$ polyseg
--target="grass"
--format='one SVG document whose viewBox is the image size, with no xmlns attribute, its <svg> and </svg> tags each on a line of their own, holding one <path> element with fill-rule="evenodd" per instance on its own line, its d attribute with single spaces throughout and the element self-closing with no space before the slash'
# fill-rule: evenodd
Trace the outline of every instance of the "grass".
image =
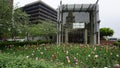
<svg viewBox="0 0 120 68">
<path fill-rule="evenodd" d="M 29 59 L 40 61 L 40 60 L 44 60 L 54 64 L 54 63 L 58 63 L 62 64 L 63 67 L 66 66 L 82 68 L 91 68 L 95 67 L 100 68 L 108 67 L 109 68 L 113 68 L 115 64 L 120 64 L 120 48 L 113 46 L 97 46 L 89 45 L 73 44 L 63 44 L 59 45 L 53 44 L 44 44 L 40 45 L 36 45 L 28 46 L 30 45 L 21 47 L 20 46 L 18 47 L 10 47 L 2 50 L 2 53 L 7 54 L 6 56 L 13 55 L 11 56 L 15 56 L 17 57 L 21 55 L 24 57 L 28 58 Z"/>
</svg>

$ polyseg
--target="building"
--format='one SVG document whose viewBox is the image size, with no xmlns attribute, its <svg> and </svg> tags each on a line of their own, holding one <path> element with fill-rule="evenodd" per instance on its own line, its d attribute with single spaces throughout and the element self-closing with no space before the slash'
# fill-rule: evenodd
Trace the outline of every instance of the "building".
<svg viewBox="0 0 120 68">
<path fill-rule="evenodd" d="M 97 3 L 95 4 L 63 4 L 62 6 L 62 3 L 58 9 L 58 18 L 57 16 L 58 20 L 57 18 L 58 24 L 58 32 L 59 30 L 57 37 L 57 42 L 60 43 L 77 43 L 92 44 L 100 44 L 100 39 L 99 24 L 100 23 L 99 16 L 99 7 Z"/>
<path fill-rule="evenodd" d="M 49 20 L 53 22 L 57 22 L 57 11 L 51 7 L 40 0 L 36 1 L 32 3 L 28 4 L 21 8 L 30 16 L 30 21 L 29 19 L 30 23 L 37 23 L 43 21 Z"/>
</svg>

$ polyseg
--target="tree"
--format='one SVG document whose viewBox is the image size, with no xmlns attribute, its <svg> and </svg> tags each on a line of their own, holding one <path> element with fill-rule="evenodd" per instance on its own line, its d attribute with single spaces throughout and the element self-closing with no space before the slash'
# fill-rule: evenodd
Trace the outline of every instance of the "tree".
<svg viewBox="0 0 120 68">
<path fill-rule="evenodd" d="M 0 0 L 0 38 L 7 36 L 8 36 L 9 30 L 10 25 L 11 27 L 11 21 L 12 13 L 12 9 L 9 3 L 8 4 L 8 0 Z"/>
<path fill-rule="evenodd" d="M 12 37 L 12 38 L 16 36 L 18 36 L 24 32 L 25 33 L 23 30 L 23 29 L 28 22 L 29 22 L 28 15 L 20 9 L 14 9 L 13 11 L 13 9 L 9 2 L 7 1 L 9 0 L 0 0 L 0 39 Z"/>
<path fill-rule="evenodd" d="M 57 32 L 57 28 L 55 23 L 48 21 L 43 21 L 42 23 L 36 24 L 32 24 L 29 28 L 29 29 L 28 33 L 33 37 L 38 36 L 42 36 L 46 37 L 47 40 L 49 36 L 52 36 L 56 34 Z"/>
<path fill-rule="evenodd" d="M 115 33 L 114 32 L 112 29 L 108 28 L 101 28 L 100 31 L 100 35 L 101 39 L 108 38 L 106 37 L 111 36 Z"/>
<path fill-rule="evenodd" d="M 13 18 L 12 25 L 10 30 L 11 34 L 11 36 L 22 36 L 20 35 L 25 36 L 26 34 L 27 29 L 26 31 L 27 27 L 27 26 L 29 23 L 29 19 L 27 14 L 20 9 L 16 9 L 15 11 L 14 9 Z"/>
</svg>

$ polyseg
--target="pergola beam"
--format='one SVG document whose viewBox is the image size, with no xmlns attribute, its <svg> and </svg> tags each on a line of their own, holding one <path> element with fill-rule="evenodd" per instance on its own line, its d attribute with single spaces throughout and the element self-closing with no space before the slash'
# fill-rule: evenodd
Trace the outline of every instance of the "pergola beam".
<svg viewBox="0 0 120 68">
<path fill-rule="evenodd" d="M 83 4 L 81 4 L 81 7 L 79 11 L 80 13 L 83 7 Z"/>
</svg>

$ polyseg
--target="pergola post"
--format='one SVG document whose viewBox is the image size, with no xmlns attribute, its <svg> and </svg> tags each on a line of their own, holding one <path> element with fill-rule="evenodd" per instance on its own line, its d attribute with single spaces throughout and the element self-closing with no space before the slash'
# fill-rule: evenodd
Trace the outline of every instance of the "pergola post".
<svg viewBox="0 0 120 68">
<path fill-rule="evenodd" d="M 93 12 L 90 12 L 90 44 L 94 44 L 94 16 Z"/>
<path fill-rule="evenodd" d="M 84 44 L 87 44 L 87 39 L 88 41 L 87 37 L 88 39 L 87 28 L 85 26 L 84 33 Z"/>
<path fill-rule="evenodd" d="M 68 43 L 68 29 L 66 27 L 65 32 L 65 43 Z"/>
</svg>

